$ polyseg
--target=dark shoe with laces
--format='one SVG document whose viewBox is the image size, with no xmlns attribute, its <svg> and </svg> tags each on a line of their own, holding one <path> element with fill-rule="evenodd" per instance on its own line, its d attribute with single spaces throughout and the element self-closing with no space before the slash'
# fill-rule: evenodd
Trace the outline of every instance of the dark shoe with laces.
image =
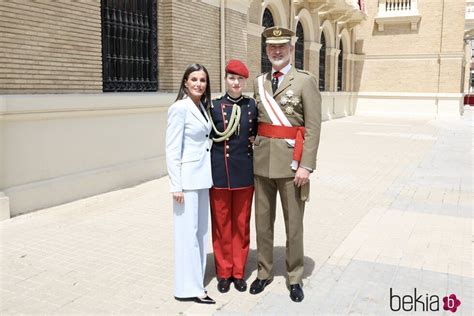
<svg viewBox="0 0 474 316">
<path fill-rule="evenodd" d="M 245 292 L 247 289 L 247 284 L 245 280 L 241 278 L 233 278 L 234 288 L 240 292 Z"/>
<path fill-rule="evenodd" d="M 216 303 L 213 299 L 206 295 L 205 297 L 191 297 L 185 298 L 175 297 L 176 300 L 183 302 L 188 302 L 190 301 L 201 304 L 214 304 Z"/>
<path fill-rule="evenodd" d="M 262 292 L 268 284 L 269 285 L 273 280 L 273 278 L 267 279 L 263 279 L 263 280 L 256 278 L 252 283 L 249 290 L 250 294 L 257 294 Z"/>
<path fill-rule="evenodd" d="M 304 298 L 304 293 L 302 288 L 300 284 L 292 284 L 294 285 L 290 285 L 290 297 L 292 301 L 297 302 L 301 302 Z"/>
<path fill-rule="evenodd" d="M 223 278 L 221 279 L 220 279 L 217 285 L 217 288 L 219 292 L 224 293 L 228 292 L 230 288 L 230 285 L 232 281 L 230 278 Z"/>
</svg>

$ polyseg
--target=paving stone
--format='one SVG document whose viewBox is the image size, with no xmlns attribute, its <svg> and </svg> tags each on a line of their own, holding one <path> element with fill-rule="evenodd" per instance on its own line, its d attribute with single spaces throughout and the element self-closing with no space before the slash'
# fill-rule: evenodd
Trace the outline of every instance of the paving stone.
<svg viewBox="0 0 474 316">
<path fill-rule="evenodd" d="M 465 170 L 472 170 L 472 110 L 468 109 L 460 120 L 440 121 L 423 118 L 410 119 L 395 117 L 355 116 L 324 122 L 317 171 L 311 175 L 312 185 L 311 199 L 305 210 L 305 265 L 304 280 L 305 300 L 298 304 L 291 302 L 285 282 L 285 229 L 279 201 L 275 226 L 274 272 L 276 280 L 261 294 L 240 293 L 232 289 L 227 295 L 217 292 L 213 256 L 209 252 L 205 284 L 216 305 L 208 306 L 178 302 L 172 297 L 173 273 L 172 206 L 166 177 L 134 187 L 107 193 L 13 218 L 0 222 L 0 288 L 1 292 L 0 311 L 2 315 L 35 313 L 50 314 L 195 314 L 329 315 L 338 314 L 363 315 L 389 315 L 389 288 L 401 295 L 413 293 L 414 289 L 443 296 L 454 293 L 463 301 L 458 314 L 467 315 L 472 309 L 472 176 Z M 252 215 L 250 251 L 246 274 L 247 282 L 251 283 L 256 276 L 255 222 Z"/>
</svg>

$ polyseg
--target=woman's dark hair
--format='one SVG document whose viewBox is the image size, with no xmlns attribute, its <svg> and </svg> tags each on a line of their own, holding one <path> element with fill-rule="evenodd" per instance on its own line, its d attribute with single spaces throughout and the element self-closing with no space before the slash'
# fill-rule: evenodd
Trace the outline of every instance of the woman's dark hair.
<svg viewBox="0 0 474 316">
<path fill-rule="evenodd" d="M 185 82 L 187 81 L 189 76 L 192 72 L 199 71 L 201 70 L 205 72 L 207 78 L 207 83 L 205 92 L 201 97 L 201 101 L 205 108 L 207 109 L 210 107 L 211 99 L 210 81 L 209 74 L 207 70 L 203 65 L 199 64 L 190 64 L 192 65 L 188 65 L 183 75 L 177 97 L 175 101 L 181 100 L 187 95 L 187 91 L 185 86 Z"/>
</svg>

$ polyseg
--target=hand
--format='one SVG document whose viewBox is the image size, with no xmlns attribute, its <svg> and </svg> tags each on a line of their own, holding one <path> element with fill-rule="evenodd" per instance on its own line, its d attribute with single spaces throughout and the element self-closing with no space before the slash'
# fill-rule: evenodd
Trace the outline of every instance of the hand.
<svg viewBox="0 0 474 316">
<path fill-rule="evenodd" d="M 180 204 L 184 203 L 184 193 L 182 192 L 173 192 L 172 195 L 173 199 L 178 203 Z"/>
<path fill-rule="evenodd" d="M 295 185 L 298 187 L 300 187 L 305 184 L 309 182 L 309 177 L 310 173 L 307 169 L 299 167 L 296 172 L 294 180 Z"/>
</svg>

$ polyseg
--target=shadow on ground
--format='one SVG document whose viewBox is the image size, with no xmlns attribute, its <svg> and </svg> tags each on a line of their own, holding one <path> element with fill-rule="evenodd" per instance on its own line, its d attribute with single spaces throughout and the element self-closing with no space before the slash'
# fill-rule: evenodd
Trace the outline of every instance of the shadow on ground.
<svg viewBox="0 0 474 316">
<path fill-rule="evenodd" d="M 273 264 L 274 276 L 287 276 L 285 259 L 286 257 L 286 248 L 281 246 L 275 246 L 274 249 L 274 262 Z M 204 281 L 204 285 L 207 286 L 216 276 L 214 257 L 213 253 L 208 253 L 207 258 L 206 273 Z M 256 249 L 250 249 L 246 266 L 245 277 L 244 277 L 247 281 L 250 276 L 257 268 L 257 253 Z M 305 256 L 304 259 L 304 265 L 305 265 L 303 277 L 304 279 L 310 276 L 314 270 L 315 264 L 314 260 L 312 258 Z"/>
</svg>

